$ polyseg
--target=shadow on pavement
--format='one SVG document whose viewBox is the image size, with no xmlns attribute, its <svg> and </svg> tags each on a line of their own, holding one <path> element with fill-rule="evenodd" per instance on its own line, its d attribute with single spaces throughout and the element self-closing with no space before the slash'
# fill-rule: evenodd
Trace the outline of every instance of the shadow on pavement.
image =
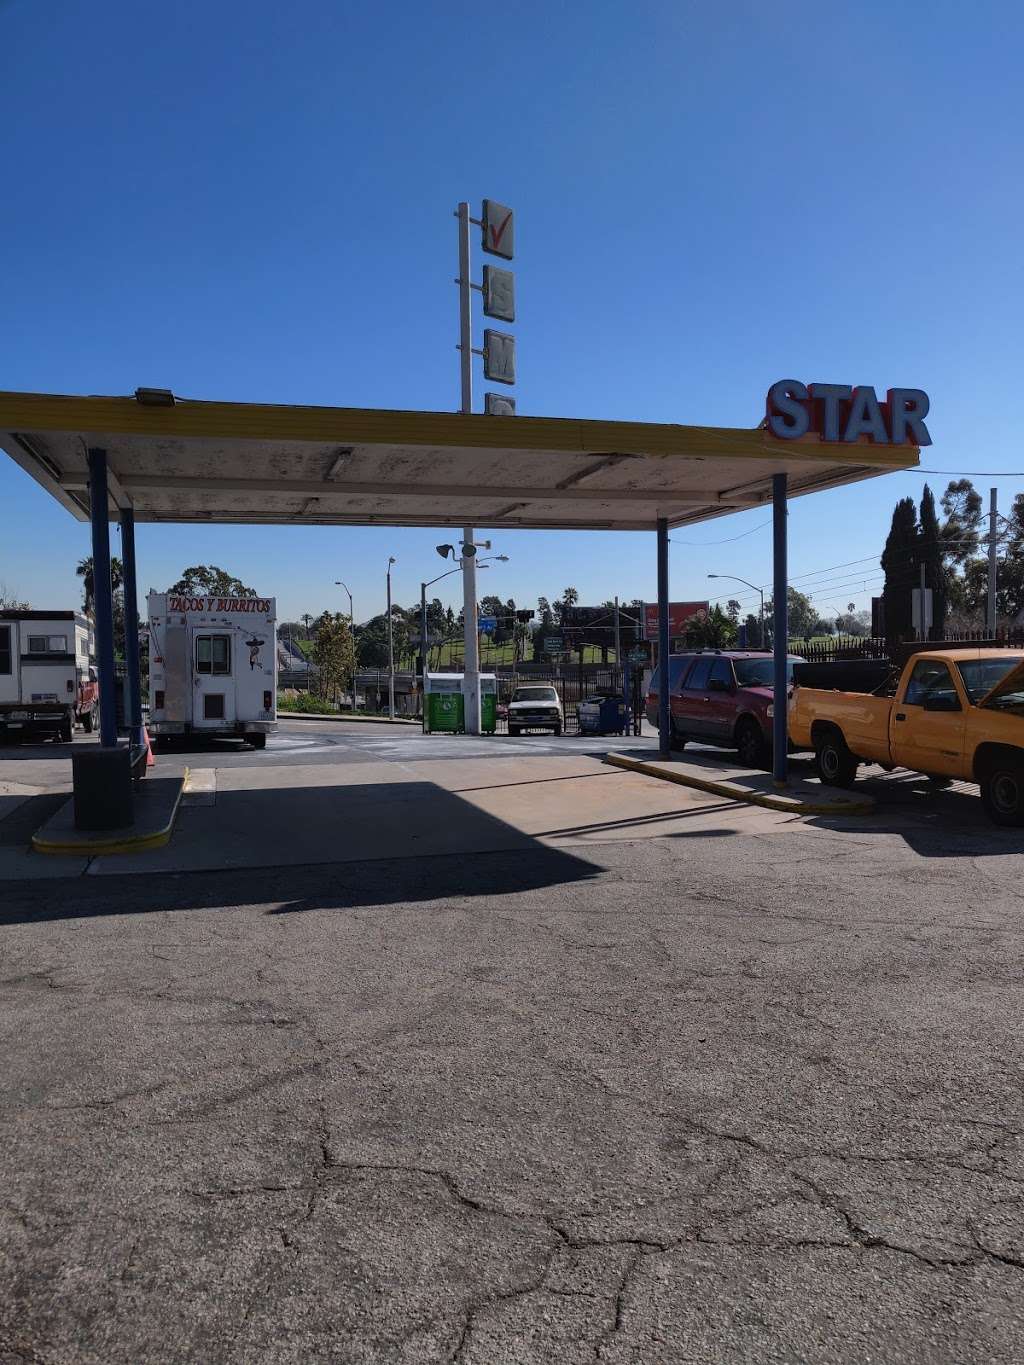
<svg viewBox="0 0 1024 1365">
<path fill-rule="evenodd" d="M 414 859 L 327 863 L 312 867 L 279 867 L 182 874 L 148 878 L 133 874 L 75 878 L 71 889 L 68 880 L 6 883 L 0 913 L 0 927 L 102 916 L 118 916 L 251 906 L 261 907 L 268 916 L 315 911 L 328 911 L 530 892 L 593 879 L 601 874 L 601 869 L 559 850 L 536 844 L 532 848 L 506 851 L 468 858 L 463 854 Z"/>
</svg>

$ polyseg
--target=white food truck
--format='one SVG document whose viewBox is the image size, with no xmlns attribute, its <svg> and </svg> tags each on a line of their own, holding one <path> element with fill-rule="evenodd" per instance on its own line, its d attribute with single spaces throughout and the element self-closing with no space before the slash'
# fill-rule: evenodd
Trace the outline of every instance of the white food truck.
<svg viewBox="0 0 1024 1365">
<path fill-rule="evenodd" d="M 277 677 L 276 606 L 274 598 L 243 598 L 151 592 L 148 597 L 150 648 L 150 691 L 149 734 L 158 744 L 174 736 L 195 735 L 242 738 L 257 748 L 265 747 L 267 735 L 277 729 Z"/>
<path fill-rule="evenodd" d="M 6 609 L 0 612 L 0 738 L 49 737 L 71 743 L 76 721 L 91 731 L 97 718 L 98 691 L 95 668 L 90 665 L 92 629 L 88 618 L 71 610 L 63 611 Z"/>
</svg>

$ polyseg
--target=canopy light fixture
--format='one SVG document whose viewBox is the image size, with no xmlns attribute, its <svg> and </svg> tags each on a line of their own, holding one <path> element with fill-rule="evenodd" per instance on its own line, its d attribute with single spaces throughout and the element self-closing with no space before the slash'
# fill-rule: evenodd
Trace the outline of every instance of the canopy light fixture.
<svg viewBox="0 0 1024 1365">
<path fill-rule="evenodd" d="M 175 405 L 175 397 L 172 391 L 168 389 L 148 388 L 139 387 L 135 391 L 135 397 L 137 402 L 142 405 L 167 407 Z"/>
</svg>

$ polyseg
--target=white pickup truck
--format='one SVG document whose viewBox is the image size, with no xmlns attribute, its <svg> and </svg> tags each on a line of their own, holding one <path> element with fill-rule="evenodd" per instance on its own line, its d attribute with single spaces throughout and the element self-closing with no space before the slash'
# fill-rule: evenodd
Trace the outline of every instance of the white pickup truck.
<svg viewBox="0 0 1024 1365">
<path fill-rule="evenodd" d="M 510 736 L 516 736 L 526 729 L 537 729 L 550 730 L 556 735 L 561 735 L 564 727 L 564 716 L 561 702 L 555 686 L 538 684 L 517 687 L 508 706 L 508 732 Z"/>
</svg>

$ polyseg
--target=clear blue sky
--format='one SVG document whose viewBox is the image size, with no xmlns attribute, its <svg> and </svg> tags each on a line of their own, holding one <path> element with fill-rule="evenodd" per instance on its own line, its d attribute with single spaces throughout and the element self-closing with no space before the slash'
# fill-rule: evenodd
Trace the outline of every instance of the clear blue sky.
<svg viewBox="0 0 1024 1365">
<path fill-rule="evenodd" d="M 516 207 L 520 412 L 753 426 L 769 383 L 780 377 L 925 387 L 932 397 L 930 468 L 975 471 L 1024 469 L 1019 427 L 1022 185 L 1021 8 L 1011 3 L 731 3 L 652 2 L 366 4 L 340 0 L 139 3 L 0 0 L 5 205 L 0 225 L 0 389 L 119 394 L 147 384 L 202 398 L 442 409 L 458 407 L 454 203 L 489 195 Z M 420 578 L 439 570 L 432 530 L 141 527 L 140 587 L 164 588 L 188 563 L 216 562 L 278 600 L 284 616 L 344 603 L 332 580 L 349 580 L 360 619 L 383 607 L 385 559 L 396 554 L 395 600 L 414 602 Z M 654 536 L 505 532 L 496 547 L 512 557 L 479 582 L 523 602 L 576 585 L 582 602 L 654 593 Z M 0 456 L 0 581 L 37 605 L 66 606 L 79 597 L 73 564 L 89 551 L 87 532 Z M 792 503 L 791 572 L 797 586 L 817 583 L 810 573 L 879 553 L 896 497 L 921 491 L 922 478 L 901 476 Z M 754 511 L 674 535 L 672 596 L 704 597 L 708 570 L 770 580 L 770 528 L 755 530 L 767 517 Z M 875 583 L 820 575 L 819 606 L 865 605 Z M 978 480 L 1009 498 L 1024 479 Z"/>
</svg>

